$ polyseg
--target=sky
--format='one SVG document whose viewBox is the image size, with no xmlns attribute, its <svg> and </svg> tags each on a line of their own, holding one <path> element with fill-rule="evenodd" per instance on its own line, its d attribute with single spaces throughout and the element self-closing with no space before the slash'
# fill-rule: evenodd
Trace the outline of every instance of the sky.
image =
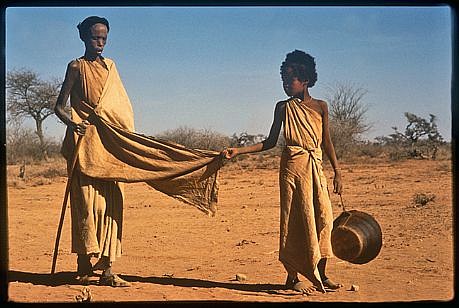
<svg viewBox="0 0 459 308">
<path fill-rule="evenodd" d="M 403 132 L 407 123 L 403 112 L 410 112 L 427 119 L 430 113 L 436 115 L 439 131 L 446 141 L 451 139 L 451 76 L 452 72 L 451 13 L 449 6 L 405 7 L 315 7 L 301 6 L 271 7 L 262 6 L 240 7 L 12 7 L 6 8 L 6 71 L 25 68 L 37 72 L 42 79 L 49 80 L 56 78 L 63 80 L 67 64 L 84 53 L 84 46 L 79 37 L 76 25 L 88 16 L 95 15 L 107 18 L 110 23 L 108 41 L 103 55 L 115 62 L 134 109 L 136 132 L 153 135 L 182 126 L 215 131 L 229 136 L 235 133 L 268 134 L 273 118 L 273 113 L 276 102 L 287 98 L 282 88 L 279 69 L 287 53 L 297 49 L 305 51 L 316 58 L 318 81 L 310 91 L 312 97 L 324 99 L 330 96 L 329 87 L 342 82 L 367 91 L 361 102 L 367 107 L 366 122 L 373 127 L 362 137 L 367 140 L 391 134 L 394 126 Z M 65 126 L 54 116 L 44 122 L 45 134 L 59 141 L 64 137 Z M 25 122 L 32 128 L 31 122 Z"/>
</svg>

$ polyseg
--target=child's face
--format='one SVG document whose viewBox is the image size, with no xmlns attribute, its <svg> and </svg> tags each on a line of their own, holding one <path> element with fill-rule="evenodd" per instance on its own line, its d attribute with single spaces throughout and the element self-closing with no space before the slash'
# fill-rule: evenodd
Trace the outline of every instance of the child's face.
<svg viewBox="0 0 459 308">
<path fill-rule="evenodd" d="M 100 56 L 102 53 L 107 40 L 108 31 L 106 25 L 98 23 L 91 26 L 89 35 L 85 41 L 86 53 L 87 53 L 93 56 Z"/>
<path fill-rule="evenodd" d="M 307 82 L 300 81 L 297 77 L 293 76 L 291 68 L 287 68 L 286 72 L 282 74 L 281 79 L 282 77 L 283 86 L 284 90 L 287 95 L 291 97 L 295 97 L 302 96 L 304 92 L 304 88 L 307 83 Z"/>
</svg>

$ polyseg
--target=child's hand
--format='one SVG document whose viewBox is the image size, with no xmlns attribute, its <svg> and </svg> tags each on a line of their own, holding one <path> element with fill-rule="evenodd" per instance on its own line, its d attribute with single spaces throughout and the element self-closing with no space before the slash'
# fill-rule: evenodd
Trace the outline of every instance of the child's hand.
<svg viewBox="0 0 459 308">
<path fill-rule="evenodd" d="M 221 155 L 227 159 L 229 159 L 233 158 L 239 154 L 239 152 L 237 148 L 226 148 L 228 149 L 224 149 L 221 153 Z"/>
<path fill-rule="evenodd" d="M 343 189 L 343 183 L 342 185 L 341 175 L 339 171 L 335 171 L 335 174 L 333 182 L 334 189 L 333 190 L 334 193 L 341 194 Z"/>
</svg>

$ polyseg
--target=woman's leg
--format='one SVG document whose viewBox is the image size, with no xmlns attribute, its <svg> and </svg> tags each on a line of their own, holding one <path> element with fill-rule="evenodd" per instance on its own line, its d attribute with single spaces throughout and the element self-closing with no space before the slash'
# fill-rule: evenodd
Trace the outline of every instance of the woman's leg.
<svg viewBox="0 0 459 308">
<path fill-rule="evenodd" d="M 127 287 L 131 286 L 131 283 L 122 279 L 118 275 L 114 274 L 112 270 L 112 264 L 114 263 L 109 261 L 108 257 L 101 257 L 101 258 L 98 263 L 100 262 L 100 267 L 97 268 L 103 271 L 101 276 L 99 282 L 100 285 L 116 287 Z"/>
<path fill-rule="evenodd" d="M 93 273 L 92 269 L 92 265 L 90 261 L 90 256 L 86 254 L 78 254 L 77 257 L 77 279 L 80 283 L 84 285 L 88 285 L 89 283 L 89 278 Z"/>
</svg>

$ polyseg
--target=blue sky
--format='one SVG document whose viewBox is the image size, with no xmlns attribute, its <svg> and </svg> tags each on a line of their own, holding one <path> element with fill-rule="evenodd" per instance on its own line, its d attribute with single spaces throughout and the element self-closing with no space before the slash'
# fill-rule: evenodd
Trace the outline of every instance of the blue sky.
<svg viewBox="0 0 459 308">
<path fill-rule="evenodd" d="M 403 131 L 406 123 L 403 113 L 407 111 L 426 118 L 431 113 L 436 115 L 440 134 L 449 141 L 451 134 L 451 12 L 448 6 L 426 7 L 117 7 L 6 8 L 6 70 L 25 68 L 33 69 L 44 79 L 58 78 L 63 80 L 67 63 L 84 54 L 84 47 L 78 36 L 76 25 L 87 16 L 96 15 L 106 17 L 110 23 L 110 33 L 103 55 L 115 61 L 134 108 L 137 132 L 152 135 L 181 126 L 210 129 L 228 135 L 242 132 L 268 134 L 276 102 L 285 98 L 279 74 L 279 67 L 287 53 L 295 49 L 305 50 L 316 58 L 318 81 L 311 91 L 313 97 L 327 98 L 327 86 L 342 82 L 353 84 L 368 91 L 363 100 L 368 107 L 367 120 L 374 127 L 364 137 L 368 139 L 392 133 L 391 127 L 396 126 Z M 45 133 L 57 139 L 63 138 L 65 128 L 55 117 L 45 121 Z"/>
</svg>

